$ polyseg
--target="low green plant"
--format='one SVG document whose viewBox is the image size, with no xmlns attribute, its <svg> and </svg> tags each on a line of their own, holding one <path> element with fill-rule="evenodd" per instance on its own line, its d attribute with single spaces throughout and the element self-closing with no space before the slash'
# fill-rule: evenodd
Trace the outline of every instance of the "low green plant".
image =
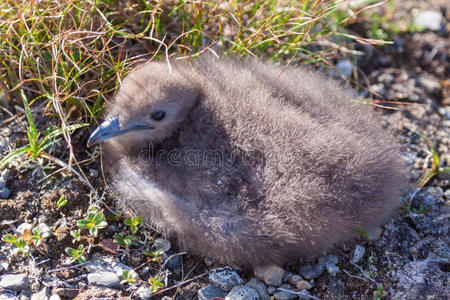
<svg viewBox="0 0 450 300">
<path fill-rule="evenodd" d="M 142 253 L 147 256 L 149 256 L 151 261 L 157 262 L 158 264 L 162 264 L 163 260 L 163 257 L 164 251 L 159 249 L 154 251 L 150 250 L 144 250 Z"/>
<path fill-rule="evenodd" d="M 81 230 L 71 230 L 70 232 L 70 236 L 71 235 L 73 239 L 72 238 L 72 243 L 80 242 L 81 240 Z"/>
<path fill-rule="evenodd" d="M 386 294 L 384 290 L 383 284 L 379 283 L 377 284 L 377 288 L 374 292 L 374 298 L 372 299 L 377 300 L 381 300 Z"/>
<path fill-rule="evenodd" d="M 129 226 L 132 233 L 134 234 L 137 232 L 138 228 L 139 225 L 142 224 L 143 218 L 140 216 L 136 217 L 134 217 L 125 219 L 124 222 L 127 226 Z"/>
<path fill-rule="evenodd" d="M 62 196 L 58 199 L 57 203 L 57 207 L 60 208 L 66 205 L 68 201 L 67 200 L 64 196 L 65 195 L 60 195 Z"/>
<path fill-rule="evenodd" d="M 12 251 L 12 254 L 17 254 L 21 253 L 26 256 L 29 254 L 31 249 L 35 249 L 42 254 L 48 254 L 47 248 L 44 237 L 43 237 L 39 228 L 36 227 L 30 230 L 29 229 L 25 230 L 23 234 L 19 236 L 11 234 L 6 234 L 2 236 L 2 241 L 11 244 L 15 246 Z"/>
<path fill-rule="evenodd" d="M 361 229 L 357 229 L 357 231 L 360 235 L 369 240 L 373 239 L 372 238 L 365 230 Z"/>
<path fill-rule="evenodd" d="M 138 239 L 139 238 L 135 235 L 126 235 L 126 236 L 119 234 L 115 233 L 113 237 L 115 243 L 121 246 L 127 250 L 130 248 L 134 241 Z"/>
<path fill-rule="evenodd" d="M 60 165 L 60 161 L 44 151 L 61 140 L 62 139 L 57 138 L 65 132 L 61 129 L 54 128 L 46 131 L 44 136 L 41 137 L 37 130 L 26 95 L 22 89 L 20 93 L 23 103 L 28 123 L 28 126 L 26 130 L 28 139 L 28 145 L 22 147 L 13 151 L 4 157 L 0 162 L 0 169 L 8 162 L 19 155 L 27 154 L 27 157 L 34 161 L 38 161 L 38 158 L 46 158 L 51 160 Z M 81 124 L 68 125 L 64 131 L 69 132 L 89 125 L 84 123 Z"/>
<path fill-rule="evenodd" d="M 410 212 L 417 215 L 419 214 L 426 215 L 431 211 L 431 207 L 426 207 L 423 205 L 419 205 L 419 207 L 410 207 Z"/>
<path fill-rule="evenodd" d="M 85 247 L 81 244 L 82 245 L 79 245 L 77 249 L 76 249 L 69 247 L 66 248 L 65 251 L 72 261 L 73 262 L 83 263 L 87 261 L 86 250 L 88 249 Z"/>
<path fill-rule="evenodd" d="M 137 283 L 137 279 L 134 274 L 133 274 L 127 270 L 123 270 L 122 274 L 124 279 L 120 282 L 123 283 L 127 283 L 131 285 L 135 285 Z"/>
<path fill-rule="evenodd" d="M 441 173 L 450 173 L 450 167 L 446 166 L 440 166 L 439 156 L 437 151 L 430 139 L 422 133 L 416 131 L 415 133 L 425 140 L 427 145 L 429 146 L 429 149 L 423 149 L 427 154 L 422 169 L 422 174 L 421 178 L 417 184 L 418 188 L 422 188 L 424 186 L 435 176 Z M 429 162 L 431 158 L 431 168 L 429 168 Z"/>
<path fill-rule="evenodd" d="M 13 249 L 12 252 L 14 254 L 22 253 L 26 256 L 29 254 L 30 248 L 28 244 L 26 243 L 24 239 L 20 238 L 17 235 L 7 234 L 2 237 L 2 241 L 9 243 L 17 247 Z"/>
<path fill-rule="evenodd" d="M 85 229 L 89 229 L 91 236 L 96 237 L 98 233 L 98 230 L 105 228 L 107 225 L 106 219 L 102 211 L 88 211 L 88 212 L 85 218 L 77 221 L 79 222 L 77 222 L 78 227 Z"/>
<path fill-rule="evenodd" d="M 154 293 L 158 291 L 159 290 L 164 287 L 164 284 L 162 282 L 162 278 L 159 276 L 154 276 L 156 277 L 151 277 L 148 281 L 150 285 L 151 292 Z"/>
</svg>

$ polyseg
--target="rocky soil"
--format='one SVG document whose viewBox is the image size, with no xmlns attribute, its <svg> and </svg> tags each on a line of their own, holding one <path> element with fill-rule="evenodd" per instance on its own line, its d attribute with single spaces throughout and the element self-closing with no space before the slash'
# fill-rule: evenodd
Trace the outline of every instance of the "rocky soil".
<svg viewBox="0 0 450 300">
<path fill-rule="evenodd" d="M 422 188 L 417 188 L 425 169 L 431 170 L 430 155 L 434 146 L 441 167 L 449 165 L 450 129 L 450 8 L 446 1 L 419 2 L 406 0 L 404 5 L 396 17 L 398 22 L 415 22 L 425 28 L 422 32 L 405 33 L 393 37 L 393 44 L 377 48 L 361 47 L 364 56 L 343 58 L 336 62 L 341 72 L 350 75 L 356 70 L 358 83 L 368 88 L 361 91 L 363 96 L 381 100 L 375 104 L 389 108 L 378 108 L 382 124 L 397 136 L 409 168 L 411 187 L 405 191 L 401 206 L 388 224 L 376 231 L 366 233 L 354 244 L 343 246 L 327 253 L 318 253 L 315 258 L 292 262 L 282 266 L 268 266 L 247 271 L 231 266 L 220 266 L 209 260 L 179 251 L 147 224 L 140 225 L 136 238 L 127 249 L 112 242 L 114 234 L 129 235 L 130 229 L 114 208 L 114 196 L 107 192 L 90 193 L 89 188 L 74 175 L 66 171 L 54 172 L 59 169 L 46 161 L 41 168 L 32 163 L 3 170 L 0 177 L 0 235 L 15 234 L 24 236 L 39 226 L 44 243 L 38 247 L 31 247 L 29 255 L 13 254 L 10 243 L 0 242 L 0 299 L 137 299 L 280 299 L 450 299 L 449 276 L 450 265 L 449 228 L 450 175 L 443 173 L 436 175 Z M 96 206 L 103 210 L 108 225 L 94 238 L 86 233 L 81 239 L 85 246 L 90 242 L 93 246 L 86 250 L 87 263 L 72 262 L 64 250 L 68 247 L 75 248 L 70 231 L 78 229 L 77 224 L 90 206 Z M 16 146 L 25 144 L 27 123 L 21 107 L 15 106 L 0 110 L 0 151 L 4 155 Z M 77 159 L 90 161 L 85 169 L 92 184 L 99 188 L 105 186 L 98 150 L 86 149 L 85 145 L 89 129 L 83 129 L 71 136 Z M 67 155 L 65 141 L 53 145 L 52 154 L 56 157 Z M 37 110 L 38 127 L 44 128 L 51 123 L 51 118 L 41 118 Z M 142 255 L 144 249 L 157 253 L 156 257 Z M 67 202 L 65 206 L 57 206 L 62 195 Z M 353 29 L 357 31 L 365 24 L 356 22 Z"/>
</svg>

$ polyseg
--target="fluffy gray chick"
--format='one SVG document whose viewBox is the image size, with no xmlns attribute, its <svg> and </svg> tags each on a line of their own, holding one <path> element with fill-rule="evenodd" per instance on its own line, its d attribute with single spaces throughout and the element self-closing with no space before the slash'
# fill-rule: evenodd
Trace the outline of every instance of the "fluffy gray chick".
<svg viewBox="0 0 450 300">
<path fill-rule="evenodd" d="M 283 69 L 273 65 L 250 61 L 219 60 L 207 57 L 198 59 L 190 64 L 183 62 L 172 63 L 170 72 L 167 63 L 152 62 L 130 73 L 109 105 L 105 120 L 91 135 L 88 145 L 104 142 L 113 184 L 122 204 L 132 206 L 136 212 L 178 242 L 179 247 L 226 264 L 253 266 L 270 263 L 281 263 L 289 257 L 316 253 L 356 236 L 358 230 L 377 226 L 384 222 L 397 205 L 405 180 L 404 165 L 391 135 L 382 129 L 370 106 L 361 104 L 335 82 L 311 71 L 294 68 Z"/>
</svg>

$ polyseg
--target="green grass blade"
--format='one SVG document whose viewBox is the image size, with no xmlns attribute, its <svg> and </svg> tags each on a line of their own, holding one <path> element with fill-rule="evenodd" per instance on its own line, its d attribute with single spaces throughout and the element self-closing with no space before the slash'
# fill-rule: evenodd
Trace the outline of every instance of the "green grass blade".
<svg viewBox="0 0 450 300">
<path fill-rule="evenodd" d="M 3 168 L 4 165 L 13 158 L 23 153 L 31 150 L 29 146 L 25 146 L 25 147 L 20 148 L 12 152 L 3 158 L 0 162 L 0 168 Z"/>
<path fill-rule="evenodd" d="M 44 137 L 39 144 L 39 148 L 41 148 L 45 145 L 47 145 L 45 148 L 55 143 L 56 143 L 56 141 L 52 143 L 49 144 L 47 143 L 52 141 L 50 140 L 61 135 L 62 133 L 63 135 L 63 130 L 61 129 L 56 129 Z M 81 128 L 85 127 L 89 125 L 88 123 L 79 123 L 81 124 L 76 124 L 70 125 L 65 128 L 65 131 L 71 132 Z"/>
</svg>

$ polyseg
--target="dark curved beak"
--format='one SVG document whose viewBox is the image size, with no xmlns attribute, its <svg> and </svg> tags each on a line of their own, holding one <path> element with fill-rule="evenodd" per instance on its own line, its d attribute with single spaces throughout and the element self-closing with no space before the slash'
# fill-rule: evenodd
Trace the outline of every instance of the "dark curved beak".
<svg viewBox="0 0 450 300">
<path fill-rule="evenodd" d="M 138 121 L 134 122 L 128 126 L 122 128 L 121 124 L 120 124 L 118 116 L 113 117 L 108 119 L 101 123 L 91 134 L 88 140 L 87 145 L 89 147 L 99 143 L 103 142 L 112 138 L 126 133 L 131 131 L 138 130 L 145 130 L 156 129 L 152 126 Z"/>
</svg>

